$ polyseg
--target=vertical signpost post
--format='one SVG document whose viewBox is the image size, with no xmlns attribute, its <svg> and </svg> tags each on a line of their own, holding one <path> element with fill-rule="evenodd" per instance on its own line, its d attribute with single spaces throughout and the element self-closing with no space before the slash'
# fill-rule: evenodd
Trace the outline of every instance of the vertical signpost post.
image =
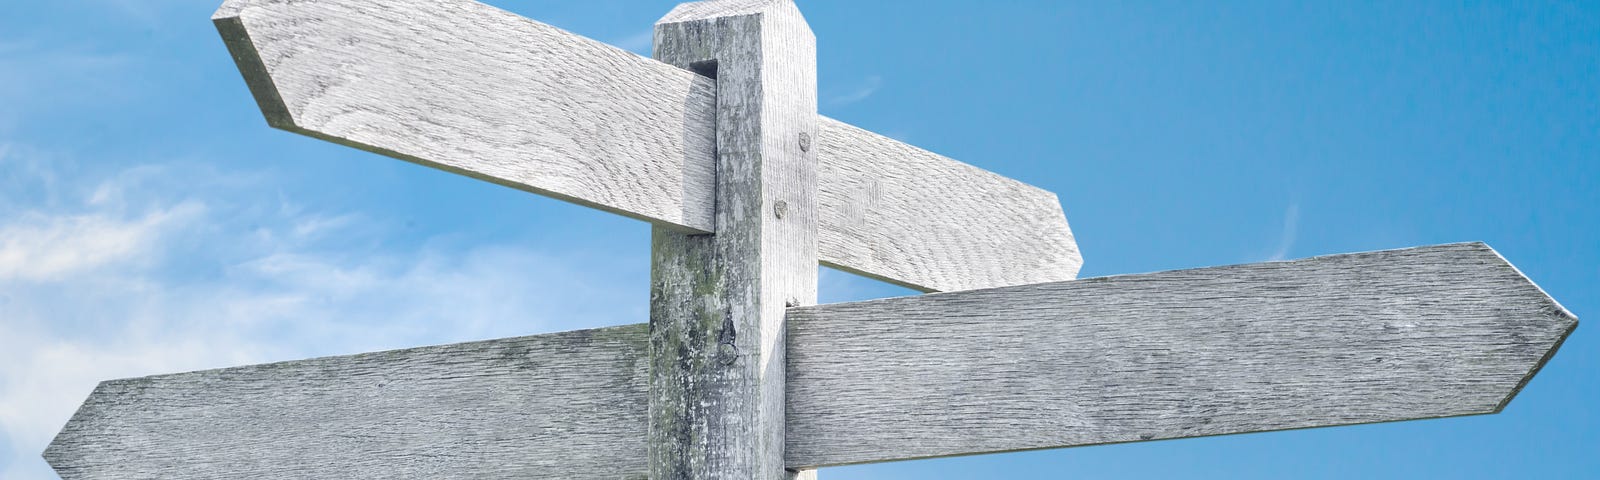
<svg viewBox="0 0 1600 480">
<path fill-rule="evenodd" d="M 814 304 L 817 293 L 817 161 L 811 145 L 817 130 L 815 38 L 793 2 L 712 2 L 683 3 L 655 25 L 654 56 L 659 60 L 711 77 L 716 84 L 714 233 L 696 234 L 659 226 L 653 229 L 650 341 L 649 471 L 654 479 L 784 479 L 785 408 L 785 308 Z"/>
<path fill-rule="evenodd" d="M 681 4 L 656 24 L 654 61 L 469 0 L 228 0 L 213 18 L 270 126 L 648 221 L 652 226 L 650 320 L 643 324 L 101 382 L 44 454 L 64 479 L 379 478 L 746 480 L 811 479 L 822 466 L 1492 413 L 1503 409 L 1576 327 L 1576 319 L 1486 244 L 1467 243 L 1074 281 L 1082 258 L 1054 194 L 817 114 L 815 39 L 791 0 L 720 0 Z M 817 306 L 817 265 L 829 266 L 938 294 Z"/>
</svg>

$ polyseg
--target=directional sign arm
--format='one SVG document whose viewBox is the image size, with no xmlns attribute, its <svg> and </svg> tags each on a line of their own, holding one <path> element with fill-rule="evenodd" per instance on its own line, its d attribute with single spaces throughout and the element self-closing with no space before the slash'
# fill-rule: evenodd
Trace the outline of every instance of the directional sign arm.
<svg viewBox="0 0 1600 480">
<path fill-rule="evenodd" d="M 803 467 L 1491 413 L 1499 411 L 1556 349 L 1577 320 L 1486 245 L 1475 243 L 1313 258 L 1304 260 L 1113 277 L 790 309 L 787 465 Z"/>
<path fill-rule="evenodd" d="M 1576 327 L 1576 319 L 1491 249 L 1475 243 L 1312 258 L 1303 260 L 1112 277 L 789 309 L 785 466 L 793 468 L 1490 413 L 1500 411 Z M 65 479 L 160 478 L 369 478 L 401 476 L 436 478 L 637 478 L 645 472 L 648 326 L 640 325 L 104 382 L 57 437 L 44 456 Z"/>
<path fill-rule="evenodd" d="M 229 0 L 212 17 L 271 126 L 413 162 L 665 225 L 700 232 L 710 232 L 714 139 L 707 125 L 715 105 L 715 85 L 691 73 L 474 1 L 398 0 L 377 2 L 364 0 L 291 1 L 285 0 Z"/>
<path fill-rule="evenodd" d="M 43 455 L 64 479 L 393 478 L 527 479 L 644 479 L 646 446 L 647 327 L 637 325 L 102 382 Z"/>
<path fill-rule="evenodd" d="M 714 232 L 715 136 L 716 87 L 711 79 L 470 0 L 229 0 L 213 18 L 268 121 L 274 127 L 644 220 L 656 225 L 696 233 Z M 818 159 L 819 260 L 824 264 L 925 291 L 949 291 L 1072 279 L 1083 261 L 1054 194 L 825 117 L 813 145 Z"/>
<path fill-rule="evenodd" d="M 820 121 L 819 174 L 821 179 L 819 249 L 823 265 L 924 291 L 954 291 L 1075 279 L 1083 259 L 1055 194 L 824 116 Z"/>
</svg>

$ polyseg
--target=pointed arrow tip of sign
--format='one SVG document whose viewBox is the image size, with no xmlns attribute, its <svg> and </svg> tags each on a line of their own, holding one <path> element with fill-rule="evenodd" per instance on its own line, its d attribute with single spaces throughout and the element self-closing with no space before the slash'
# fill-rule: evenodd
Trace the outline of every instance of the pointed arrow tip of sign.
<svg viewBox="0 0 1600 480">
<path fill-rule="evenodd" d="M 88 447 L 95 443 L 81 441 L 84 434 L 82 426 L 95 422 L 91 420 L 98 408 L 94 399 L 102 397 L 102 391 L 113 381 L 101 381 L 84 402 L 46 447 L 41 456 L 62 479 L 67 480 L 77 477 L 75 465 L 92 455 Z"/>
<path fill-rule="evenodd" d="M 65 480 L 72 478 L 69 469 L 63 468 L 66 464 L 66 459 L 72 458 L 75 454 L 67 450 L 59 439 L 53 440 L 42 453 L 41 456 L 57 475 Z"/>
<path fill-rule="evenodd" d="M 1539 304 L 1537 308 L 1541 314 L 1523 325 L 1528 329 L 1555 333 L 1543 340 L 1528 338 L 1529 342 L 1548 342 L 1543 355 L 1531 365 L 1527 372 L 1490 413 L 1500 413 L 1526 386 L 1533 378 L 1554 356 L 1579 323 L 1579 318 L 1564 306 L 1501 254 L 1484 242 L 1472 242 L 1465 244 L 1493 255 L 1493 259 L 1512 273 L 1531 290 L 1529 297 Z"/>
<path fill-rule="evenodd" d="M 1485 243 L 1481 242 L 1472 242 L 1467 244 L 1491 254 L 1503 267 L 1507 268 L 1536 293 L 1535 298 L 1542 302 L 1541 308 L 1547 313 L 1547 317 L 1558 326 L 1565 326 L 1565 331 L 1559 340 L 1563 340 L 1576 326 L 1579 320 L 1577 316 L 1570 311 L 1523 272 L 1497 251 Z"/>
<path fill-rule="evenodd" d="M 1500 401 L 1490 413 L 1496 414 L 1501 413 L 1512 400 L 1519 394 L 1556 354 L 1567 339 L 1577 326 L 1579 320 L 1573 315 L 1564 309 L 1559 308 L 1559 303 L 1554 312 L 1550 317 L 1560 329 L 1560 333 L 1549 346 L 1542 357 L 1536 362 L 1531 367 L 1515 386 L 1509 391 L 1504 399 Z"/>
</svg>

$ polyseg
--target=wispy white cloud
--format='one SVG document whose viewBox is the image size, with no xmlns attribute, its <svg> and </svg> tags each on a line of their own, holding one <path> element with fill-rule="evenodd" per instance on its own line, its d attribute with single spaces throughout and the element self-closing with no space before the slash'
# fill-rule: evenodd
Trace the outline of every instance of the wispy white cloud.
<svg viewBox="0 0 1600 480">
<path fill-rule="evenodd" d="M 103 215 L 48 215 L 33 213 L 0 226 L 0 281 L 47 281 L 102 268 L 112 264 L 137 260 L 150 249 L 150 245 L 170 223 L 190 221 L 204 212 L 204 206 L 195 201 L 171 206 L 133 219 L 114 218 Z"/>
<path fill-rule="evenodd" d="M 34 158 L 46 154 L 0 143 L 0 185 L 0 450 L 0 479 L 55 478 L 38 454 L 100 380 L 338 354 L 645 321 L 647 305 L 640 290 L 605 277 L 600 253 L 566 252 L 556 255 L 513 245 L 451 243 L 450 247 L 379 248 L 361 239 L 384 237 L 386 224 L 359 212 L 328 212 L 283 200 L 264 209 L 249 199 L 271 197 L 270 175 L 221 173 L 200 165 L 147 165 L 101 175 L 76 169 L 59 155 L 43 163 Z M 43 177 L 58 179 L 41 188 Z"/>
<path fill-rule="evenodd" d="M 837 107 L 841 107 L 860 102 L 869 98 L 877 92 L 883 86 L 883 80 L 881 76 L 877 75 L 872 75 L 865 78 L 860 84 L 849 90 L 829 97 L 826 101 L 826 106 Z"/>
<path fill-rule="evenodd" d="M 1298 233 L 1299 211 L 1299 206 L 1298 202 L 1292 202 L 1285 211 L 1282 227 L 1277 247 L 1273 254 L 1267 259 L 1270 261 L 1280 261 L 1288 258 L 1295 243 Z"/>
</svg>

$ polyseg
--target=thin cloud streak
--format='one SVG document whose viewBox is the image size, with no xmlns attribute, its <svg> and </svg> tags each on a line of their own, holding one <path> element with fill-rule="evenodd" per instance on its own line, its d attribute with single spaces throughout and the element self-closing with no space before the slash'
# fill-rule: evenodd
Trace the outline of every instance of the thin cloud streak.
<svg viewBox="0 0 1600 480">
<path fill-rule="evenodd" d="M 1287 259 L 1296 241 L 1298 231 L 1299 211 L 1299 204 L 1296 202 L 1290 204 L 1285 212 L 1282 228 L 1277 249 L 1268 259 L 1268 261 L 1281 261 Z"/>
<path fill-rule="evenodd" d="M 842 94 L 836 95 L 829 98 L 826 103 L 829 107 L 842 107 L 861 102 L 869 98 L 879 91 L 883 85 L 883 78 L 878 75 L 872 75 L 865 78 L 862 84 L 851 90 Z"/>
</svg>

